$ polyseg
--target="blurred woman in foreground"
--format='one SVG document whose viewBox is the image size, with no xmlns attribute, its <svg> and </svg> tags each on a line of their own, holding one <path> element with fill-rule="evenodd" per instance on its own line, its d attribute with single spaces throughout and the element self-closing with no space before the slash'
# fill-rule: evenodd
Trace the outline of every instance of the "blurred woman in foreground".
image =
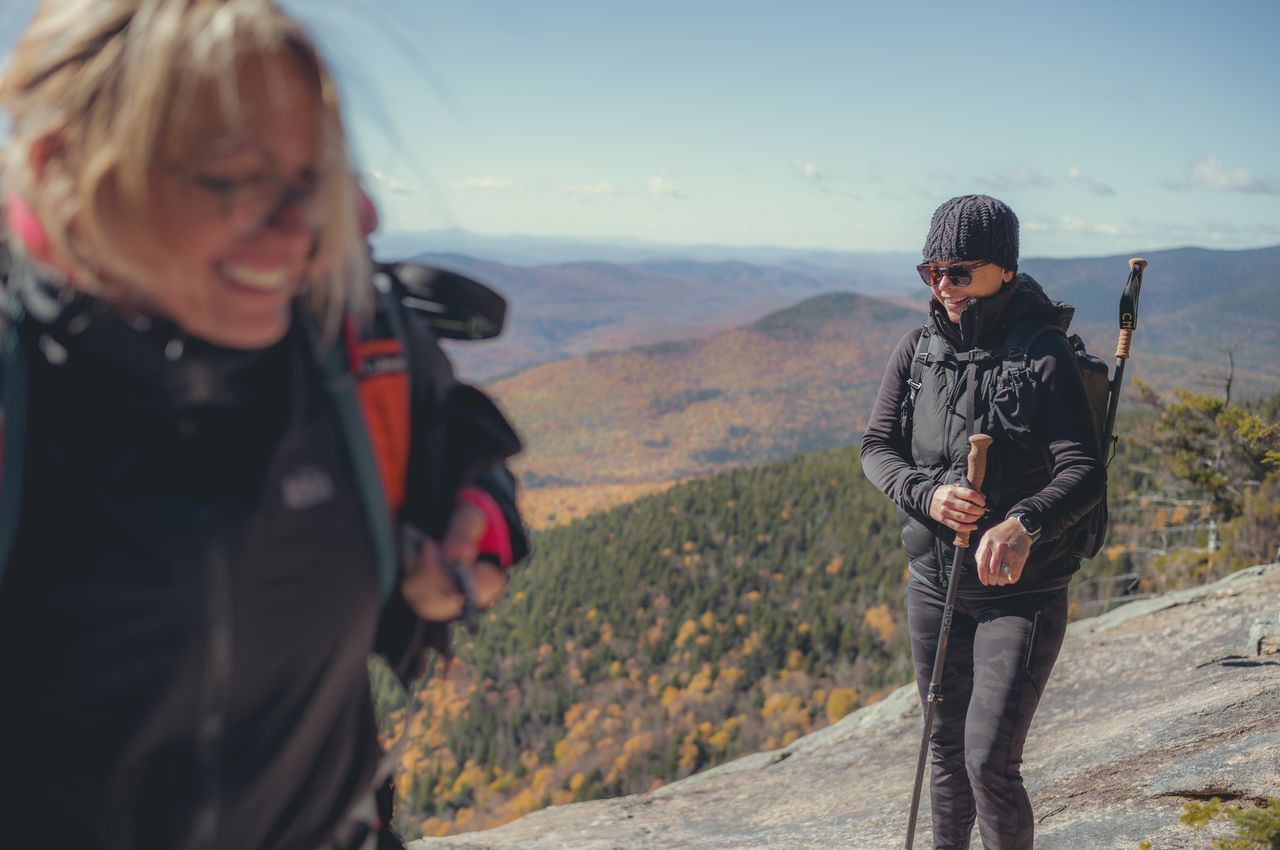
<svg viewBox="0 0 1280 850">
<path fill-rule="evenodd" d="M 258 848 L 398 846 L 373 812 L 373 790 L 383 780 L 365 659 L 375 649 L 407 676 L 433 624 L 459 616 L 468 584 L 482 607 L 502 594 L 505 568 L 526 549 L 504 460 L 520 446 L 502 417 L 477 391 L 458 385 L 433 338 L 409 321 L 400 358 L 378 368 L 400 369 L 412 435 L 408 457 L 382 467 L 387 500 L 363 486 L 371 434 L 351 412 L 362 361 L 351 356 L 360 331 L 399 305 L 374 302 L 336 91 L 323 61 L 297 23 L 267 0 L 44 0 L 13 52 L 0 83 L 0 103 L 12 123 L 2 170 L 6 233 L 0 256 L 7 308 L 2 367 L 5 435 L 0 545 L 0 758 L 0 835 L 16 846 Z M 381 527 L 410 519 L 427 534 L 411 552 L 393 552 Z"/>
</svg>

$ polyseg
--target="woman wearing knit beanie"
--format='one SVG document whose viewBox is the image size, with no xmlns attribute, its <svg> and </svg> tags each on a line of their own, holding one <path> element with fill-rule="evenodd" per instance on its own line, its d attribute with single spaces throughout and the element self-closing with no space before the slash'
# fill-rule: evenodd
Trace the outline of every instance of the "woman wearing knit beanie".
<svg viewBox="0 0 1280 850">
<path fill-rule="evenodd" d="M 1034 279 L 1018 273 L 1019 221 L 1008 205 L 990 196 L 968 195 L 947 200 L 934 212 L 918 271 L 933 293 L 926 324 L 902 337 L 890 360 L 862 444 L 863 471 L 897 506 L 909 562 L 907 605 L 913 660 L 922 703 L 926 701 L 939 635 L 956 531 L 970 532 L 977 546 L 965 552 L 934 726 L 931 733 L 933 846 L 938 850 L 968 849 L 975 818 L 986 850 L 1027 850 L 1033 846 L 1034 820 L 1020 770 L 1023 746 L 1038 703 L 1061 646 L 1067 619 L 1067 585 L 1080 563 L 1071 531 L 1104 494 L 1105 473 L 1080 372 L 1064 333 L 1044 331 L 1065 326 L 1072 309 L 1052 303 Z M 961 485 L 972 432 L 993 437 L 982 491 Z"/>
</svg>

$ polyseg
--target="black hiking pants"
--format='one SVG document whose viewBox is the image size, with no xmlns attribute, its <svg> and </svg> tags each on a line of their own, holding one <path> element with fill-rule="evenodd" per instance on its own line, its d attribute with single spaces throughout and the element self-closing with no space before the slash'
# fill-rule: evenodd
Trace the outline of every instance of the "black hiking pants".
<svg viewBox="0 0 1280 850">
<path fill-rule="evenodd" d="M 941 686 L 943 699 L 937 706 L 931 736 L 932 772 L 932 819 L 935 850 L 968 850 L 975 816 L 985 850 L 1032 850 L 1035 824 L 1020 770 L 1023 748 L 1032 719 L 1062 643 L 1067 622 L 1067 590 L 981 601 L 957 600 Z M 913 660 L 922 706 L 928 693 L 946 595 L 912 576 L 907 587 L 907 611 Z"/>
</svg>

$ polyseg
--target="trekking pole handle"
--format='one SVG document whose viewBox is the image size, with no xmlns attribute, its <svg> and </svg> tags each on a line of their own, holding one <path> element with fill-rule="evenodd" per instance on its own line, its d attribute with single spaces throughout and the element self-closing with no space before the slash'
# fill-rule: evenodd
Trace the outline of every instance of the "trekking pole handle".
<svg viewBox="0 0 1280 850">
<path fill-rule="evenodd" d="M 1136 322 L 1132 316 L 1127 326 L 1122 323 L 1115 355 L 1117 359 L 1124 360 L 1129 358 L 1133 332 Z M 1140 285 L 1142 274 L 1149 262 L 1142 258 L 1133 258 L 1129 260 L 1130 273 L 1136 276 Z"/>
<path fill-rule="evenodd" d="M 970 449 L 967 459 L 967 477 L 968 485 L 971 489 L 980 490 L 985 478 L 988 450 L 992 442 L 992 438 L 986 434 L 978 433 L 969 437 Z M 957 548 L 969 548 L 969 532 L 957 532 L 953 544 Z"/>
</svg>

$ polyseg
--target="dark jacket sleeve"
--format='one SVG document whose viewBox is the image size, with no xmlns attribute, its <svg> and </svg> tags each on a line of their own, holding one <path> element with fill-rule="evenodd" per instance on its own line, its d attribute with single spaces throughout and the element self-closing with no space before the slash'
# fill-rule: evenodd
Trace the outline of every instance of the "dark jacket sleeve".
<svg viewBox="0 0 1280 850">
<path fill-rule="evenodd" d="M 1026 512 L 1042 524 L 1042 539 L 1055 538 L 1072 526 L 1104 496 L 1106 478 L 1082 376 L 1066 337 L 1059 333 L 1047 333 L 1040 337 L 1031 352 L 1032 368 L 1039 377 L 1040 394 L 1038 401 L 1039 430 L 1047 450 L 1047 459 L 1052 471 L 1052 479 L 1041 491 L 1015 504 L 1005 515 Z"/>
<path fill-rule="evenodd" d="M 495 500 L 506 519 L 515 562 L 528 556 L 529 542 L 516 504 L 516 481 L 505 462 L 523 448 L 517 434 L 494 403 L 481 390 L 456 380 L 451 365 L 434 336 L 420 321 L 402 311 L 412 382 L 412 433 L 405 501 L 399 518 L 438 540 L 444 534 L 456 504 L 456 496 L 463 487 L 479 486 Z M 375 646 L 404 682 L 418 675 L 423 648 L 432 647 L 447 655 L 449 646 L 449 625 L 419 620 L 397 591 L 383 610 Z M 397 297 L 387 309 L 400 309 Z"/>
<path fill-rule="evenodd" d="M 910 434 L 903 432 L 900 417 L 915 348 L 924 329 L 917 328 L 904 336 L 899 342 L 889 360 L 861 445 L 861 458 L 864 475 L 900 508 L 923 518 L 928 516 L 929 505 L 938 483 L 916 469 L 911 456 Z"/>
</svg>

